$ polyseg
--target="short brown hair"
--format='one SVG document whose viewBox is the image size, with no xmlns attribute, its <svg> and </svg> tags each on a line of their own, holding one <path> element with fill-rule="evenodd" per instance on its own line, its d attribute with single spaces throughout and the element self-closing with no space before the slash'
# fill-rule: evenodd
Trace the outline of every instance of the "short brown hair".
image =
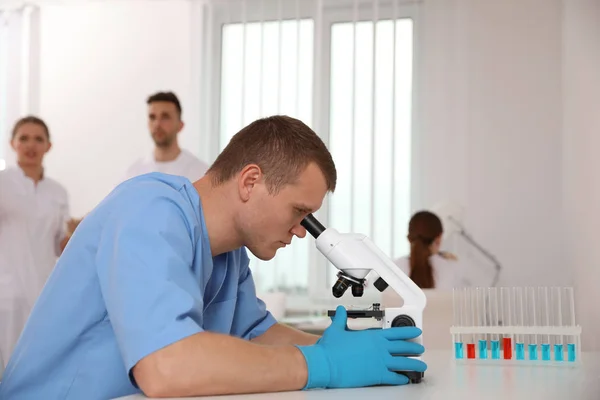
<svg viewBox="0 0 600 400">
<path fill-rule="evenodd" d="M 29 115 L 18 120 L 13 127 L 11 139 L 14 139 L 18 130 L 24 125 L 29 123 L 38 125 L 42 127 L 45 131 L 47 139 L 50 140 L 50 135 L 48 127 L 44 121 L 40 118 L 35 116 Z"/>
<path fill-rule="evenodd" d="M 181 104 L 177 96 L 172 92 L 158 92 L 150 96 L 149 96 L 146 102 L 148 106 L 149 104 L 156 102 L 166 102 L 174 104 L 180 117 L 182 113 L 182 109 Z"/>
<path fill-rule="evenodd" d="M 328 190 L 334 192 L 336 184 L 337 173 L 331 154 L 323 142 L 315 132 L 301 121 L 287 116 L 273 116 L 266 118 L 260 119 L 250 124 L 234 135 L 226 147 L 217 158 L 208 171 L 212 176 L 213 185 L 219 185 L 230 179 L 247 165 L 252 164 L 258 165 L 265 176 L 265 182 L 270 193 L 275 194 L 285 185 L 295 182 L 301 172 L 312 162 L 316 163 L 324 175 Z"/>
</svg>

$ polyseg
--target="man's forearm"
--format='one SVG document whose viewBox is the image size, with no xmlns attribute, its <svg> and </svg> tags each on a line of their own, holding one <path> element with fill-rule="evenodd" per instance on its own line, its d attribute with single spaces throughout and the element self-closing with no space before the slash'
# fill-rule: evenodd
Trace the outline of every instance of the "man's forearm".
<svg viewBox="0 0 600 400">
<path fill-rule="evenodd" d="M 320 336 L 307 333 L 283 324 L 277 323 L 270 328 L 263 334 L 253 339 L 251 342 L 266 345 L 311 345 L 316 343 Z"/>
<path fill-rule="evenodd" d="M 268 392 L 298 390 L 305 387 L 308 375 L 305 359 L 301 352 L 294 346 L 265 346 L 224 335 L 207 332 L 203 332 L 184 339 L 160 350 L 141 360 L 132 370 L 137 383 L 148 397 L 175 397 Z"/>
</svg>

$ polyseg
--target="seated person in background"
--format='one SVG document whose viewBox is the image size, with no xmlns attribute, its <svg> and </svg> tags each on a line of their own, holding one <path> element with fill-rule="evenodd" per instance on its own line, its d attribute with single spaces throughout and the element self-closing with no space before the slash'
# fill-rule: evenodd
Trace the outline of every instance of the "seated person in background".
<svg viewBox="0 0 600 400">
<path fill-rule="evenodd" d="M 396 264 L 422 289 L 437 289 L 448 290 L 456 287 L 471 286 L 456 257 L 450 253 L 440 251 L 441 240 L 443 232 L 442 222 L 437 215 L 428 211 L 420 211 L 413 215 L 409 223 L 408 232 L 408 239 L 410 243 L 410 255 L 395 260 Z"/>
</svg>

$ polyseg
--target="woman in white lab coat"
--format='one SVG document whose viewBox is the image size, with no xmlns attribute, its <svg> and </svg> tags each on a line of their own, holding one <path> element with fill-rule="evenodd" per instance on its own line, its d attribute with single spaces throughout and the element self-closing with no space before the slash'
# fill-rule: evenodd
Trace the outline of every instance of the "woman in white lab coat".
<svg viewBox="0 0 600 400">
<path fill-rule="evenodd" d="M 18 166 L 0 172 L 0 352 L 5 365 L 32 308 L 67 241 L 66 224 L 69 218 L 69 209 L 67 192 L 59 183 L 45 175 L 42 160 L 51 147 L 49 130 L 44 121 L 36 117 L 30 116 L 17 121 L 12 132 L 11 145 L 16 154 Z"/>
<path fill-rule="evenodd" d="M 435 214 L 428 211 L 420 211 L 413 215 L 409 223 L 408 232 L 408 238 L 410 245 L 410 255 L 394 261 L 421 289 L 434 289 L 450 290 L 455 287 L 470 286 L 470 282 L 463 269 L 461 264 L 453 254 L 440 251 L 443 229 L 441 220 Z"/>
</svg>

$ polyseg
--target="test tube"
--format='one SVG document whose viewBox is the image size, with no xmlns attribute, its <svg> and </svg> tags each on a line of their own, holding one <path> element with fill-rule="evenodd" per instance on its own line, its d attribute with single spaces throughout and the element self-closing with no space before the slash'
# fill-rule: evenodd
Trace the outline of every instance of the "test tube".
<svg viewBox="0 0 600 400">
<path fill-rule="evenodd" d="M 535 288 L 529 286 L 526 290 L 526 304 L 528 316 L 528 326 L 534 327 L 538 327 L 538 320 L 536 298 L 536 293 Z M 538 359 L 537 348 L 537 335 L 535 334 L 530 335 L 530 339 L 528 347 L 529 353 L 529 360 L 534 360 L 534 361 Z"/>
<path fill-rule="evenodd" d="M 482 288 L 476 287 L 476 299 L 477 309 L 476 313 L 477 317 L 477 324 L 476 326 L 480 327 L 485 325 L 486 314 L 485 297 L 485 292 Z M 487 359 L 487 343 L 486 336 L 486 334 L 479 335 L 478 341 L 479 357 L 481 359 Z"/>
<path fill-rule="evenodd" d="M 575 315 L 574 292 L 572 287 L 568 287 L 570 288 L 566 288 L 566 299 L 568 302 L 568 313 L 569 315 L 566 320 L 567 320 L 571 328 L 576 328 Z M 567 347 L 567 360 L 570 362 L 576 362 L 576 357 L 577 352 L 576 345 L 577 339 L 575 335 L 569 336 Z"/>
<path fill-rule="evenodd" d="M 540 307 L 539 307 L 542 311 L 540 314 L 540 320 L 541 318 L 540 325 L 546 326 L 547 332 L 545 336 L 545 341 L 541 345 L 541 352 L 543 361 L 550 361 L 551 359 L 550 348 L 551 350 L 551 338 L 550 334 L 551 324 L 551 316 L 553 313 L 551 307 L 551 302 L 549 296 L 549 292 L 547 287 L 539 288 L 538 292 L 539 292 Z"/>
<path fill-rule="evenodd" d="M 511 296 L 511 291 L 507 288 L 500 288 L 500 297 L 501 313 L 502 319 L 501 323 L 503 327 L 511 327 L 513 322 L 512 316 L 511 303 L 512 305 Z M 512 338 L 509 332 L 505 331 L 503 335 L 503 340 L 502 344 L 503 350 L 503 359 L 512 359 Z"/>
<path fill-rule="evenodd" d="M 512 292 L 513 303 L 513 314 L 516 327 L 517 326 L 524 327 L 524 313 L 525 315 L 524 309 L 523 292 L 522 288 L 513 288 Z M 515 351 L 517 360 L 525 360 L 524 341 L 524 334 L 517 334 L 515 338 Z"/>
<path fill-rule="evenodd" d="M 488 296 L 490 307 L 489 306 L 490 314 L 490 322 L 488 326 L 498 327 L 500 318 L 499 315 L 498 292 L 497 288 L 495 287 L 493 288 L 488 288 Z M 497 333 L 491 335 L 491 359 L 500 359 L 500 345 L 499 336 Z"/>
<path fill-rule="evenodd" d="M 465 288 L 466 294 L 464 307 L 466 319 L 468 323 L 468 326 L 473 327 L 475 326 L 475 304 L 473 293 L 473 288 Z M 476 357 L 475 344 L 476 336 L 473 332 L 469 338 L 470 340 L 467 344 L 467 359 L 475 359 Z"/>
<path fill-rule="evenodd" d="M 558 287 L 552 289 L 552 295 L 554 314 L 555 320 L 554 325 L 558 327 L 563 327 L 563 313 L 562 288 Z M 554 353 L 554 360 L 560 362 L 564 361 L 563 335 L 555 336 Z"/>
<path fill-rule="evenodd" d="M 462 301 L 461 297 L 463 290 L 455 288 L 453 290 L 453 300 L 454 322 L 454 326 L 457 327 L 463 326 L 462 315 Z M 454 338 L 455 358 L 457 359 L 461 359 L 464 357 L 463 350 L 463 344 L 461 334 L 456 334 Z"/>
</svg>

